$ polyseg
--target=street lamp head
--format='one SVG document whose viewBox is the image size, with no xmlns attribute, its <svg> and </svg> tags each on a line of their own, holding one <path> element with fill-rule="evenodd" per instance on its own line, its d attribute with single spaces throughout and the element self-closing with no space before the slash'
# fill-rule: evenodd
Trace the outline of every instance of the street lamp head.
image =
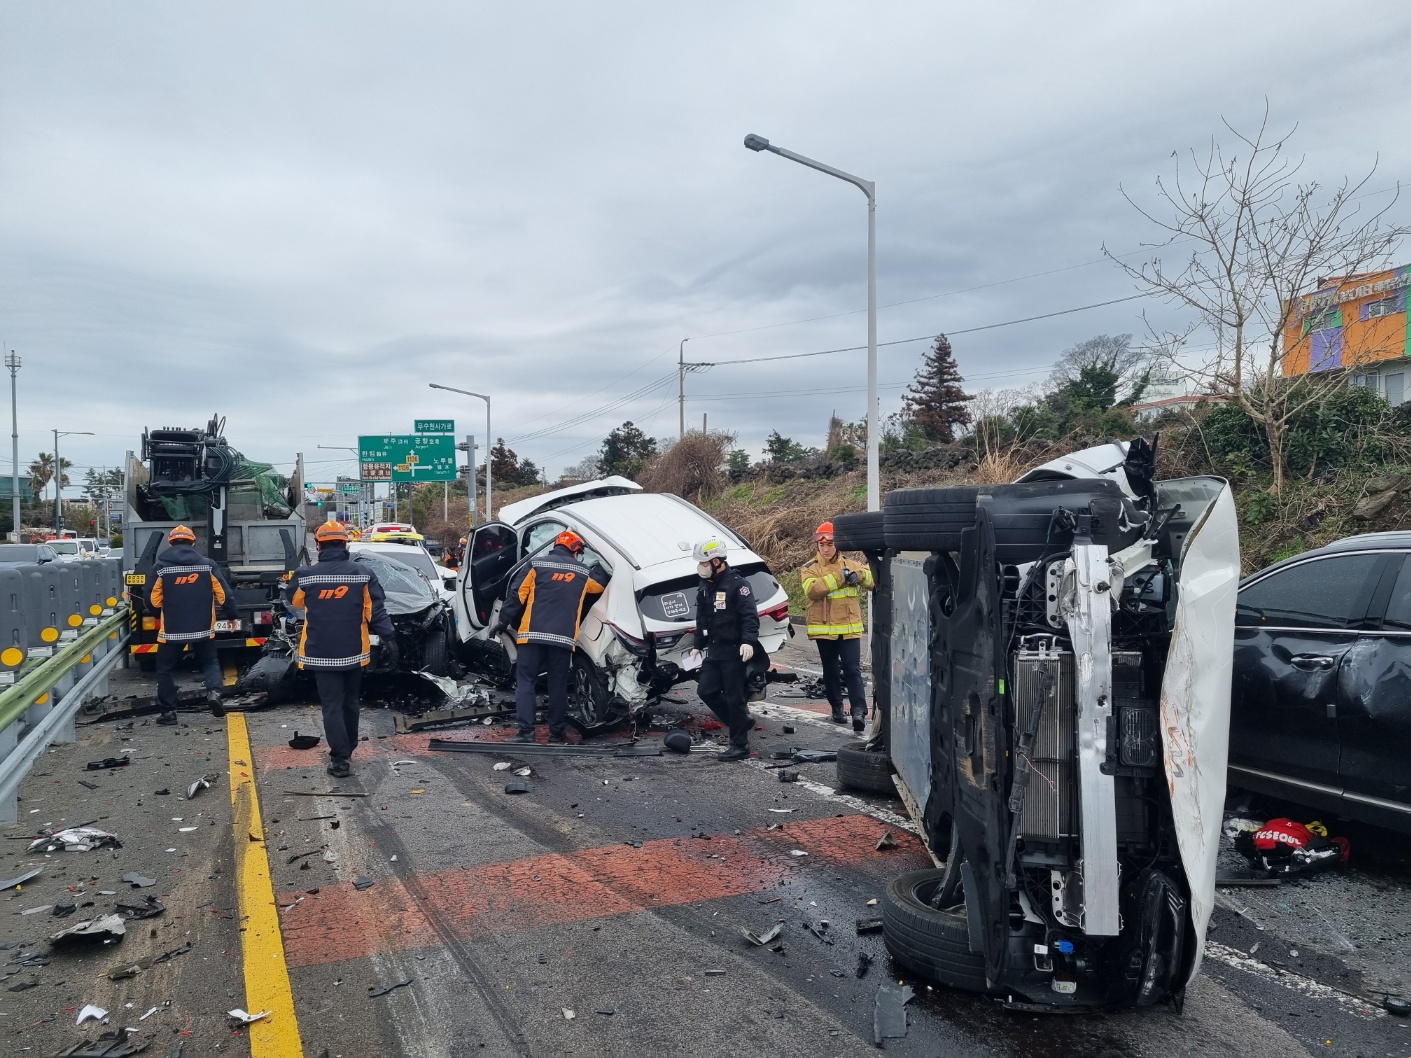
<svg viewBox="0 0 1411 1058">
<path fill-rule="evenodd" d="M 754 134 L 748 134 L 744 140 L 744 145 L 749 149 L 757 152 L 766 150 L 775 151 L 768 139 Z"/>
<path fill-rule="evenodd" d="M 21 358 L 12 351 L 5 356 L 4 365 L 13 372 L 21 366 Z"/>
</svg>

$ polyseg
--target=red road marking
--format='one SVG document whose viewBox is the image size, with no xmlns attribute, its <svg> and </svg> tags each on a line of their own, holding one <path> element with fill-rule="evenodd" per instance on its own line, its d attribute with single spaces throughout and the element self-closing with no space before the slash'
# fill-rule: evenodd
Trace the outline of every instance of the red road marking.
<svg viewBox="0 0 1411 1058">
<path fill-rule="evenodd" d="M 874 861 L 890 875 L 925 866 L 930 862 L 916 837 L 894 831 L 901 848 L 878 854 L 874 845 L 887 826 L 869 816 L 859 814 L 787 822 L 778 831 L 756 830 L 739 837 L 716 835 L 709 842 L 688 837 L 649 840 L 639 849 L 622 843 L 565 854 L 550 853 L 496 864 L 447 869 L 417 876 L 422 890 L 460 939 L 472 939 L 517 930 L 618 915 L 651 908 L 683 905 L 769 889 L 788 882 L 819 860 L 832 864 Z M 291 967 L 316 965 L 383 952 L 438 945 L 441 939 L 399 880 L 392 876 L 359 893 L 346 883 L 327 887 L 282 915 L 287 960 Z M 302 893 L 294 889 L 278 899 L 288 905 Z M 808 857 L 792 857 L 795 848 L 809 853 Z"/>
</svg>

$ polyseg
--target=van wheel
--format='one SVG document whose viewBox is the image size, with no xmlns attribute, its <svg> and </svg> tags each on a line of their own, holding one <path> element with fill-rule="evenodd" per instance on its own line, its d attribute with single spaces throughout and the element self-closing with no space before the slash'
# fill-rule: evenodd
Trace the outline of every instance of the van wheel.
<svg viewBox="0 0 1411 1058">
<path fill-rule="evenodd" d="M 887 754 L 865 750 L 861 745 L 839 747 L 836 764 L 837 778 L 840 787 L 886 795 L 896 799 L 900 796 L 891 777 L 894 770 Z"/>
<path fill-rule="evenodd" d="M 978 488 L 973 486 L 943 488 L 929 487 L 893 490 L 888 495 L 884 512 L 884 531 L 887 548 L 900 551 L 952 551 L 961 548 L 961 532 L 975 525 Z"/>
<path fill-rule="evenodd" d="M 884 515 L 882 511 L 844 514 L 836 516 L 833 520 L 836 546 L 840 550 L 855 550 L 873 554 L 885 551 L 887 546 L 884 527 Z"/>
<path fill-rule="evenodd" d="M 569 677 L 567 718 L 584 736 L 610 723 L 610 699 L 602 676 L 595 665 L 580 651 L 574 650 Z"/>
<path fill-rule="evenodd" d="M 885 889 L 881 905 L 885 944 L 897 964 L 903 968 L 950 987 L 981 993 L 987 992 L 984 955 L 970 952 L 968 927 L 963 904 L 953 908 L 937 909 L 932 903 L 948 880 L 945 868 L 907 873 L 892 880 Z"/>
</svg>

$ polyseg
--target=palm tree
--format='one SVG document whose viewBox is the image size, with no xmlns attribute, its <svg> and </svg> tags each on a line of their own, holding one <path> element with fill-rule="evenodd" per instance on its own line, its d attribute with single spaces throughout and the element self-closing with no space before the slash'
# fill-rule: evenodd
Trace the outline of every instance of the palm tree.
<svg viewBox="0 0 1411 1058">
<path fill-rule="evenodd" d="M 40 497 L 47 486 L 53 479 L 54 469 L 53 454 L 40 452 L 37 458 L 29 465 L 30 484 L 36 498 Z M 62 475 L 61 483 L 65 488 L 71 484 L 68 472 L 72 466 L 71 460 L 61 457 Z"/>
</svg>

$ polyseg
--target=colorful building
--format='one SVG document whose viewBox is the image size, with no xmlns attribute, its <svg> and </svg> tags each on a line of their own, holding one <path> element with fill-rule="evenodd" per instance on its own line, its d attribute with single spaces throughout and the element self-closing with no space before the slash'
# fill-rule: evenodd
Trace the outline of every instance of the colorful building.
<svg viewBox="0 0 1411 1058">
<path fill-rule="evenodd" d="M 1283 374 L 1289 375 L 1340 370 L 1349 371 L 1352 383 L 1373 388 L 1395 406 L 1407 400 L 1407 374 L 1411 369 L 1411 338 L 1408 332 L 1408 293 L 1411 289 L 1411 266 L 1400 266 L 1390 269 L 1325 279 L 1316 291 L 1299 297 L 1283 335 Z"/>
</svg>

